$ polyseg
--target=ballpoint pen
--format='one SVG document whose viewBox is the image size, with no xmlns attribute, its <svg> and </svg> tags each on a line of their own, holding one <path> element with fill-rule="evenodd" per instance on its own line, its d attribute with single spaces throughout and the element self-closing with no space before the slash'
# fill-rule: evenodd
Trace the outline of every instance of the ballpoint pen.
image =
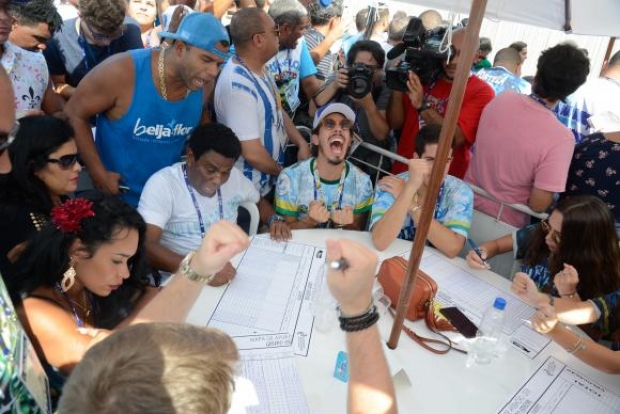
<svg viewBox="0 0 620 414">
<path fill-rule="evenodd" d="M 478 256 L 482 261 L 485 266 L 490 269 L 490 267 L 489 265 L 482 256 L 482 254 L 481 250 L 477 244 L 470 238 L 467 238 L 467 240 L 473 250 Z"/>
<path fill-rule="evenodd" d="M 348 262 L 345 258 L 340 258 L 342 259 L 330 261 L 327 266 L 332 270 L 339 270 L 343 271 L 347 269 L 349 267 L 349 263 Z"/>
</svg>

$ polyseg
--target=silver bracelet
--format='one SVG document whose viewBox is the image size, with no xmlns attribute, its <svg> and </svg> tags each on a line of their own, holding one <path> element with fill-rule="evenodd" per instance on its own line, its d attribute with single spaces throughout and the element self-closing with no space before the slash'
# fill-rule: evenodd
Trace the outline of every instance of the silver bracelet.
<svg viewBox="0 0 620 414">
<path fill-rule="evenodd" d="M 583 337 L 573 332 L 577 337 L 578 338 L 576 342 L 572 348 L 570 349 L 566 349 L 566 351 L 570 354 L 574 354 L 582 350 L 585 350 L 587 347 L 584 343 Z"/>
</svg>

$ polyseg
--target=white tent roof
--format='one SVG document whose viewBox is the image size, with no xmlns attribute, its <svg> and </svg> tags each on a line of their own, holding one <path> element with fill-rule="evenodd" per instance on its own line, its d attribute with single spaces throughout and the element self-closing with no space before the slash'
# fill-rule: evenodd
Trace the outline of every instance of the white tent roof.
<svg viewBox="0 0 620 414">
<path fill-rule="evenodd" d="M 578 34 L 620 37 L 620 0 L 488 0 L 485 17 L 496 20 L 503 20 L 517 22 L 565 31 L 567 4 L 570 11 L 569 23 L 573 33 Z M 404 0 L 417 5 L 463 13 L 468 13 L 471 6 L 471 0 Z"/>
</svg>

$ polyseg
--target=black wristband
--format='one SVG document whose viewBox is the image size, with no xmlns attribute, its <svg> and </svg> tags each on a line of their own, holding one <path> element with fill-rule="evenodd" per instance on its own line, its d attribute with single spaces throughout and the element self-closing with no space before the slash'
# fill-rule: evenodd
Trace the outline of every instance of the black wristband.
<svg viewBox="0 0 620 414">
<path fill-rule="evenodd" d="M 379 317 L 376 306 L 372 305 L 367 311 L 360 315 L 351 317 L 347 317 L 339 316 L 340 326 L 341 330 L 348 332 L 355 332 L 367 329 L 373 325 L 378 321 Z"/>
</svg>

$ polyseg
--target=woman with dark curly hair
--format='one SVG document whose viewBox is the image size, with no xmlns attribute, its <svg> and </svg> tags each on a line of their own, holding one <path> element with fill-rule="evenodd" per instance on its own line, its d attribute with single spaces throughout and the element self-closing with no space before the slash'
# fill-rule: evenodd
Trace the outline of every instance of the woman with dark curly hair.
<svg viewBox="0 0 620 414">
<path fill-rule="evenodd" d="M 598 198 L 591 196 L 577 196 L 562 200 L 552 212 L 548 219 L 518 231 L 514 235 L 508 235 L 485 243 L 480 246 L 482 257 L 486 259 L 512 250 L 516 251 L 515 257 L 522 260 L 522 272 L 526 273 L 543 292 L 558 296 L 577 300 L 594 298 L 620 289 L 620 250 L 613 217 L 608 207 Z M 470 251 L 467 257 L 468 264 L 475 268 L 483 268 L 484 264 L 475 252 Z"/>
<path fill-rule="evenodd" d="M 81 166 L 78 160 L 78 154 L 73 130 L 67 122 L 51 116 L 30 116 L 21 119 L 15 138 L 8 150 L 12 170 L 3 178 L 0 190 L 0 270 L 4 278 L 9 278 L 15 273 L 14 262 L 25 246 L 25 242 L 48 221 L 50 210 L 76 190 Z"/>
<path fill-rule="evenodd" d="M 249 239 L 237 225 L 222 221 L 212 226 L 198 250 L 189 254 L 169 284 L 160 290 L 148 287 L 144 243 L 146 226 L 138 212 L 117 197 L 94 192 L 86 198 L 71 199 L 51 211 L 51 222 L 32 239 L 19 261 L 20 271 L 8 286 L 23 324 L 48 372 L 51 382 L 57 389 L 89 348 L 109 335 L 111 330 L 131 324 L 152 321 L 182 322 L 204 286 L 234 255 L 247 247 Z"/>
</svg>

